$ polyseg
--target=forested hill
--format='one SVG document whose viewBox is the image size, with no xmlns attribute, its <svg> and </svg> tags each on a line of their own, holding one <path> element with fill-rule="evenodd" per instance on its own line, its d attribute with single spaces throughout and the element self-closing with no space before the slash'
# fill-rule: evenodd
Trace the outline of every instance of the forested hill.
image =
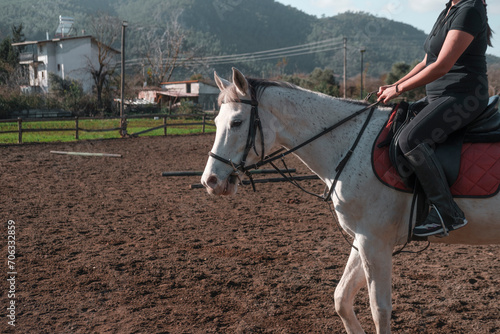
<svg viewBox="0 0 500 334">
<path fill-rule="evenodd" d="M 330 67 L 337 73 L 341 73 L 343 68 L 343 38 L 347 37 L 348 76 L 353 76 L 360 72 L 360 49 L 367 49 L 364 54 L 365 68 L 369 74 L 376 76 L 389 71 L 393 63 L 403 61 L 410 64 L 423 58 L 422 46 L 426 36 L 424 32 L 405 24 L 363 13 L 349 12 L 331 17 L 317 18 L 272 0 L 212 0 L 47 0 L 36 2 L 29 0 L 3 0 L 0 16 L 0 38 L 4 37 L 10 33 L 10 26 L 23 24 L 26 40 L 45 39 L 47 31 L 52 36 L 58 24 L 59 15 L 74 17 L 77 32 L 88 29 L 90 18 L 98 12 L 104 12 L 129 22 L 127 43 L 128 57 L 137 58 L 141 56 L 145 33 L 151 30 L 160 31 L 167 26 L 176 12 L 183 29 L 189 30 L 190 45 L 202 45 L 203 56 L 228 55 L 263 51 L 330 40 L 323 52 L 308 54 L 305 49 L 286 59 L 286 66 L 280 69 L 285 72 L 310 72 L 316 67 Z M 253 75 L 267 74 L 275 70 L 279 62 L 283 65 L 283 59 L 271 59 L 242 62 L 223 63 L 215 66 L 224 69 L 235 66 Z M 493 57 L 489 62 L 499 60 Z"/>
</svg>

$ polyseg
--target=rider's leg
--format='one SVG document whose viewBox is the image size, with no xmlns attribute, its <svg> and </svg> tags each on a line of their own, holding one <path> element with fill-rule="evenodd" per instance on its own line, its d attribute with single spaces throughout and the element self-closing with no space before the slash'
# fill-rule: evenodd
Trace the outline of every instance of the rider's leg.
<svg viewBox="0 0 500 334">
<path fill-rule="evenodd" d="M 430 103 L 415 117 L 401 133 L 399 140 L 400 147 L 413 168 L 432 206 L 432 209 L 423 225 L 416 227 L 413 233 L 417 236 L 427 236 L 435 234 L 446 234 L 448 230 L 453 230 L 461 227 L 466 224 L 463 213 L 453 200 L 442 167 L 434 154 L 435 145 L 444 142 L 451 133 L 466 126 L 486 107 L 487 101 L 469 99 L 461 97 L 448 96 L 430 99 Z"/>
</svg>

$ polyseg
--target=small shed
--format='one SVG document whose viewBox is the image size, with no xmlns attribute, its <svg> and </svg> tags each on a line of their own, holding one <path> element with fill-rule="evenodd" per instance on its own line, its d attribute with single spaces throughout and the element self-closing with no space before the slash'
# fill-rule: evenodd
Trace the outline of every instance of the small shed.
<svg viewBox="0 0 500 334">
<path fill-rule="evenodd" d="M 160 94 L 163 100 L 169 101 L 174 104 L 180 102 L 182 99 L 191 101 L 199 106 L 204 110 L 214 110 L 217 105 L 217 100 L 219 93 L 219 88 L 215 84 L 200 80 L 191 80 L 187 81 L 165 82 L 160 84 L 161 89 Z"/>
<path fill-rule="evenodd" d="M 182 101 L 190 101 L 206 111 L 211 110 L 215 110 L 217 107 L 217 100 L 219 93 L 218 87 L 214 84 L 208 82 L 197 80 L 165 82 L 160 84 L 160 87 L 142 89 L 138 94 L 138 99 L 153 104 L 158 104 L 161 106 L 174 106 L 178 104 Z"/>
</svg>

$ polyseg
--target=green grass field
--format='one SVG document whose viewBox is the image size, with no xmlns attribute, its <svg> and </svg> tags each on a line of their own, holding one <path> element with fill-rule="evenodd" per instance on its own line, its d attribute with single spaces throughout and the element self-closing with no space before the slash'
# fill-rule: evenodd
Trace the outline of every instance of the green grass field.
<svg viewBox="0 0 500 334">
<path fill-rule="evenodd" d="M 22 143 L 39 142 L 61 142 L 76 141 L 75 136 L 75 120 L 69 120 L 67 121 L 51 121 L 35 122 L 23 121 L 22 126 L 23 130 L 32 129 L 68 129 L 68 131 L 30 132 L 22 132 Z M 176 124 L 195 123 L 202 122 L 198 120 L 167 120 L 167 135 L 180 135 L 198 133 L 202 133 L 202 125 L 190 125 L 176 126 Z M 127 131 L 130 134 L 136 133 L 148 129 L 163 125 L 163 119 L 158 120 L 150 119 L 128 119 Z M 95 130 L 117 128 L 120 126 L 120 120 L 116 119 L 104 120 L 79 120 L 79 129 Z M 17 131 L 14 133 L 4 134 L 0 133 L 0 144 L 13 144 L 18 142 L 18 125 L 16 121 L 11 123 L 0 123 L 0 132 L 7 131 Z M 79 140 L 88 140 L 116 138 L 120 138 L 119 130 L 104 132 L 88 132 L 79 130 Z M 165 134 L 163 128 L 142 134 L 139 136 L 156 136 Z M 207 125 L 204 132 L 215 132 L 215 127 Z"/>
</svg>

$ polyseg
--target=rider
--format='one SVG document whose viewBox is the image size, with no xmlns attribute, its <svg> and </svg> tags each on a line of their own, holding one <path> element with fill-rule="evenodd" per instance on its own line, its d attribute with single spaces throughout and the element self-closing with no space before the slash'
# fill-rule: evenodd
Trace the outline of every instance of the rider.
<svg viewBox="0 0 500 334">
<path fill-rule="evenodd" d="M 468 223 L 463 212 L 454 201 L 441 166 L 434 154 L 435 145 L 445 140 L 449 134 L 466 126 L 484 110 L 488 102 L 488 85 L 486 60 L 485 53 L 488 45 L 491 46 L 491 38 L 492 32 L 487 21 L 486 4 L 485 0 L 450 0 L 436 22 L 424 44 L 425 58 L 405 76 L 394 84 L 380 87 L 378 93 L 378 100 L 385 103 L 407 91 L 425 85 L 428 105 L 418 113 L 401 133 L 398 143 L 418 178 L 431 204 L 431 211 L 423 224 L 414 228 L 414 236 L 428 236 L 438 234 L 446 235 L 450 231 L 463 227 Z"/>
</svg>

